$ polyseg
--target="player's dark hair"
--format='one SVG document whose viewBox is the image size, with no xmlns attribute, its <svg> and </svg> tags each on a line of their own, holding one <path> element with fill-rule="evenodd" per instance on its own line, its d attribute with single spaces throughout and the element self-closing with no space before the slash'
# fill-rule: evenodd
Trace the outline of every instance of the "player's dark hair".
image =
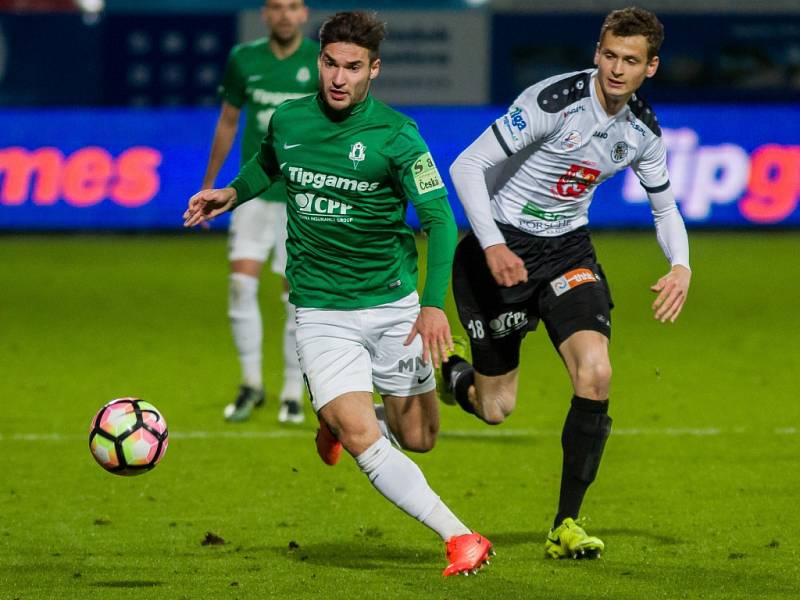
<svg viewBox="0 0 800 600">
<path fill-rule="evenodd" d="M 606 17 L 600 31 L 599 43 L 601 43 L 606 32 L 610 31 L 613 35 L 620 37 L 626 37 L 638 35 L 646 37 L 648 49 L 648 59 L 652 59 L 659 51 L 664 39 L 664 28 L 656 15 L 649 11 L 638 7 L 628 7 L 626 8 L 612 11 Z"/>
<path fill-rule="evenodd" d="M 374 61 L 379 55 L 380 42 L 385 38 L 386 28 L 385 23 L 379 21 L 375 12 L 353 11 L 337 13 L 325 21 L 319 29 L 320 49 L 331 43 L 343 42 L 351 43 L 369 50 L 370 61 Z"/>
</svg>

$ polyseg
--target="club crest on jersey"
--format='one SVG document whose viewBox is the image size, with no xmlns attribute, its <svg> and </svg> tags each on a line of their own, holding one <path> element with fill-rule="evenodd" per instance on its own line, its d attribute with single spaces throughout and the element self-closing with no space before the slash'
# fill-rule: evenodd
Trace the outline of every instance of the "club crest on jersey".
<svg viewBox="0 0 800 600">
<path fill-rule="evenodd" d="M 298 71 L 296 76 L 296 80 L 301 83 L 308 82 L 311 78 L 311 74 L 309 68 L 303 65 Z"/>
<path fill-rule="evenodd" d="M 585 268 L 578 268 L 570 271 L 558 278 L 550 282 L 550 284 L 556 296 L 559 296 L 578 286 L 599 281 L 599 276 L 589 269 Z"/>
<path fill-rule="evenodd" d="M 619 163 L 625 160 L 626 156 L 627 158 L 629 148 L 626 142 L 621 141 L 616 143 L 613 147 L 611 151 L 611 158 L 614 163 Z"/>
<path fill-rule="evenodd" d="M 572 130 L 565 136 L 561 143 L 561 148 L 568 152 L 574 150 L 579 147 L 582 141 L 582 137 L 579 131 L 575 130 Z"/>
<path fill-rule="evenodd" d="M 357 169 L 359 164 L 365 159 L 365 155 L 366 147 L 363 143 L 359 141 L 352 145 L 348 158 L 353 162 L 353 168 Z"/>
</svg>

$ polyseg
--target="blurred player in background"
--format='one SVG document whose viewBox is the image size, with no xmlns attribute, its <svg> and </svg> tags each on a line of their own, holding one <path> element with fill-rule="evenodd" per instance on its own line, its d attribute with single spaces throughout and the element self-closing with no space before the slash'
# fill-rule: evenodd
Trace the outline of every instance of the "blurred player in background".
<svg viewBox="0 0 800 600">
<path fill-rule="evenodd" d="M 187 226 L 197 225 L 248 200 L 282 176 L 289 189 L 287 267 L 292 302 L 297 305 L 297 341 L 301 365 L 320 424 L 316 446 L 323 461 L 333 466 L 344 446 L 377 490 L 397 506 L 438 533 L 445 542 L 448 564 L 443 575 L 472 572 L 487 561 L 492 544 L 460 521 L 430 487 L 418 466 L 389 442 L 392 438 L 406 450 L 425 452 L 433 447 L 438 431 L 438 408 L 433 371 L 453 343 L 443 308 L 457 232 L 445 188 L 426 145 L 413 121 L 374 99 L 368 89 L 380 70 L 379 48 L 385 25 L 366 12 L 338 13 L 324 23 L 320 31 L 320 90 L 318 96 L 287 102 L 277 109 L 259 153 L 241 169 L 230 188 L 202 191 L 191 198 L 185 217 Z M 414 204 L 429 241 L 426 279 L 421 303 L 417 293 L 417 252 L 413 232 L 404 220 L 408 199 Z M 376 413 L 372 398 L 373 387 L 382 395 L 385 413 Z"/>
<path fill-rule="evenodd" d="M 636 7 L 610 12 L 602 26 L 592 69 L 552 77 L 526 89 L 508 110 L 456 159 L 450 173 L 473 230 L 457 246 L 453 272 L 453 290 L 462 324 L 469 334 L 473 363 L 456 354 L 443 366 L 442 377 L 453 401 L 491 425 L 503 422 L 516 405 L 520 345 L 525 335 L 543 321 L 552 343 L 562 357 L 572 383 L 573 396 L 562 434 L 563 460 L 559 508 L 545 546 L 549 557 L 595 557 L 604 549 L 603 541 L 588 535 L 576 520 L 586 491 L 596 475 L 612 422 L 607 413 L 611 371 L 608 348 L 611 331 L 611 295 L 586 227 L 588 208 L 597 185 L 630 165 L 646 190 L 654 217 L 658 240 L 672 268 L 653 285 L 655 319 L 674 322 L 684 305 L 691 277 L 687 233 L 670 187 L 665 148 L 654 112 L 635 92 L 646 79 L 656 74 L 664 29 L 654 14 Z"/>
<path fill-rule="evenodd" d="M 275 109 L 284 101 L 315 93 L 317 86 L 317 45 L 304 37 L 302 29 L 308 18 L 308 10 L 302 0 L 266 0 L 261 15 L 270 33 L 269 37 L 236 46 L 230 53 L 220 88 L 222 107 L 212 143 L 208 165 L 203 181 L 203 189 L 213 188 L 215 180 L 230 151 L 237 132 L 241 110 L 245 108 L 246 120 L 241 147 L 242 165 L 256 153 Z M 286 207 L 286 190 L 284 182 L 278 182 L 254 201 L 233 212 L 229 234 L 229 315 L 242 373 L 242 384 L 234 402 L 226 406 L 224 414 L 228 421 L 248 420 L 253 408 L 263 405 L 265 398 L 262 370 L 263 325 L 258 298 L 259 280 L 263 265 L 272 252 L 272 271 L 283 276 L 285 271 Z M 303 383 L 296 352 L 295 331 L 295 309 L 288 299 L 288 287 L 284 278 L 283 301 L 286 313 L 283 341 L 284 370 L 278 419 L 282 422 L 302 423 L 304 417 L 302 407 Z"/>
</svg>

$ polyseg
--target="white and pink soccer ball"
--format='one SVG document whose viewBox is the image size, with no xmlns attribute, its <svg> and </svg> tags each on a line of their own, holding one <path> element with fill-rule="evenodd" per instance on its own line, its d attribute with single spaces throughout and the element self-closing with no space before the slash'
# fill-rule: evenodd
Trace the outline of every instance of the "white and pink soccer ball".
<svg viewBox="0 0 800 600">
<path fill-rule="evenodd" d="M 152 403 L 133 397 L 112 400 L 100 409 L 92 420 L 89 431 L 89 447 L 96 461 L 109 472 L 120 475 L 139 475 L 154 468 L 162 458 L 168 446 L 168 427 L 163 417 Z"/>
</svg>

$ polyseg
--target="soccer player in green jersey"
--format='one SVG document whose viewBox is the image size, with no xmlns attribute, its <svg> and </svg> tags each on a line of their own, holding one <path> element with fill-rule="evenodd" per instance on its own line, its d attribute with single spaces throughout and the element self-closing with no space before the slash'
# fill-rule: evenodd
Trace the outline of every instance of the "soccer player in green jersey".
<svg viewBox="0 0 800 600">
<path fill-rule="evenodd" d="M 315 43 L 303 37 L 302 28 L 308 18 L 308 10 L 302 0 L 266 0 L 261 15 L 270 33 L 269 37 L 238 45 L 231 51 L 219 90 L 222 104 L 202 188 L 212 188 L 218 173 L 229 153 L 236 135 L 242 110 L 247 113 L 241 146 L 242 165 L 257 152 L 273 113 L 281 102 L 317 92 L 317 49 Z M 225 407 L 225 418 L 230 421 L 242 421 L 248 419 L 254 407 L 263 405 L 262 348 L 263 330 L 258 298 L 259 280 L 263 265 L 271 251 L 273 272 L 284 276 L 286 257 L 285 250 L 286 228 L 286 190 L 283 182 L 279 181 L 258 197 L 257 201 L 246 204 L 233 212 L 229 233 L 229 316 L 242 373 L 242 383 L 235 401 Z M 283 340 L 284 369 L 278 418 L 282 422 L 303 422 L 302 404 L 303 382 L 297 358 L 295 336 L 295 308 L 288 300 L 287 284 L 282 297 L 286 312 Z"/>
<path fill-rule="evenodd" d="M 297 307 L 297 345 L 300 362 L 320 424 L 317 448 L 325 463 L 336 464 L 343 445 L 375 487 L 391 502 L 438 533 L 445 542 L 448 562 L 444 575 L 473 572 L 487 561 L 492 543 L 466 527 L 431 489 L 418 466 L 390 443 L 390 438 L 407 450 L 425 452 L 433 447 L 438 430 L 438 413 L 433 366 L 441 363 L 453 343 L 443 306 L 456 239 L 456 227 L 443 184 L 431 156 L 413 121 L 371 97 L 368 87 L 380 71 L 379 47 L 385 28 L 371 13 L 339 12 L 324 23 L 320 31 L 319 94 L 285 103 L 276 110 L 258 154 L 248 162 L 228 188 L 201 191 L 192 197 L 184 217 L 186 226 L 198 225 L 251 199 L 282 175 L 288 190 L 287 276 L 290 284 L 290 299 Z M 417 256 L 413 232 L 405 222 L 407 200 L 413 203 L 429 239 L 427 274 L 421 303 L 416 291 Z M 377 418 L 372 401 L 373 387 L 382 395 L 382 419 Z"/>
</svg>

